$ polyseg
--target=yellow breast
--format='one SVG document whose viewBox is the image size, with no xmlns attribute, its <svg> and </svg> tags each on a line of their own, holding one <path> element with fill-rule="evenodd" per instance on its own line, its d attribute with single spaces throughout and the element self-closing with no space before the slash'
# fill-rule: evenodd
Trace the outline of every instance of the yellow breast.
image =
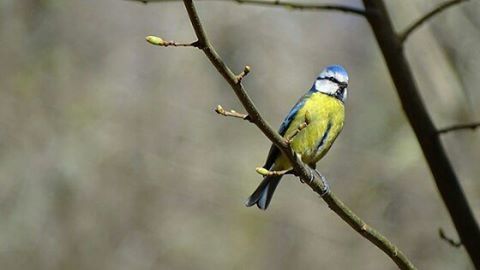
<svg viewBox="0 0 480 270">
<path fill-rule="evenodd" d="M 287 130 L 284 137 L 289 138 L 305 120 L 305 112 L 309 112 L 310 123 L 296 135 L 291 142 L 291 146 L 294 151 L 302 156 L 303 162 L 313 165 L 327 153 L 336 138 L 343 128 L 344 118 L 344 104 L 339 100 L 333 97 L 318 92 L 311 95 L 299 111 Z M 288 169 L 290 165 L 287 159 L 282 155 L 275 163 L 275 170 Z"/>
</svg>

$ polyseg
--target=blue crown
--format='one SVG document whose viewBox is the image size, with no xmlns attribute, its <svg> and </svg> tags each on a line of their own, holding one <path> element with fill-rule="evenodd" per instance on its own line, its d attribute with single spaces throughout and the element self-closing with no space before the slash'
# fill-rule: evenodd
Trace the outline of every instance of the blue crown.
<svg viewBox="0 0 480 270">
<path fill-rule="evenodd" d="M 347 71 L 342 66 L 338 65 L 330 65 L 325 68 L 326 71 L 331 71 L 331 72 L 339 74 L 344 76 L 348 76 Z"/>
<path fill-rule="evenodd" d="M 348 83 L 348 74 L 347 72 L 342 66 L 338 65 L 332 65 L 325 67 L 325 68 L 320 74 L 318 77 L 319 79 L 323 79 L 327 77 L 332 77 L 336 79 L 341 82 Z"/>
</svg>

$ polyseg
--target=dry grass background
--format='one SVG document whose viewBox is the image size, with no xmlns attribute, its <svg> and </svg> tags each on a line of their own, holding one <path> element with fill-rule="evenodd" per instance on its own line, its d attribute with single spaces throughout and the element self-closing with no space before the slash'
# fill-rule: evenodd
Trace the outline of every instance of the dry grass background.
<svg viewBox="0 0 480 270">
<path fill-rule="evenodd" d="M 144 36 L 152 34 L 179 41 L 191 41 L 194 36 L 182 3 L 170 3 L 145 5 L 121 0 L 22 0 L 0 0 L 0 264 L 2 269 L 377 269 L 395 269 L 395 265 L 381 252 L 354 232 L 326 207 L 307 187 L 290 176 L 282 182 L 268 212 L 243 207 L 243 202 L 260 180 L 253 168 L 263 163 L 270 144 L 256 128 L 246 122 L 217 116 L 212 110 L 218 103 L 227 108 L 241 109 L 231 90 L 199 51 L 188 48 L 158 48 L 145 43 Z M 300 95 L 309 88 L 318 72 L 327 64 L 339 63 L 346 67 L 351 77 L 345 129 L 327 157 L 319 163 L 319 168 L 329 179 L 333 190 L 365 220 L 385 234 L 405 252 L 420 269 L 473 269 L 465 252 L 451 247 L 439 239 L 437 231 L 440 226 L 453 238 L 457 236 L 412 132 L 402 112 L 383 60 L 367 23 L 361 18 L 338 13 L 289 11 L 284 9 L 244 6 L 226 2 L 198 2 L 199 13 L 213 42 L 227 63 L 238 72 L 247 64 L 254 68 L 244 84 L 266 118 L 276 127 Z M 423 27 L 409 39 L 406 49 L 423 96 L 438 127 L 480 119 L 480 76 L 480 22 L 478 1 L 471 2 L 446 12 Z M 445 135 L 444 142 L 476 216 L 480 219 L 480 132 L 463 131 Z M 389 1 L 387 3 L 398 30 L 442 1 Z M 360 6 L 360 1 L 352 0 L 339 2 Z"/>
</svg>

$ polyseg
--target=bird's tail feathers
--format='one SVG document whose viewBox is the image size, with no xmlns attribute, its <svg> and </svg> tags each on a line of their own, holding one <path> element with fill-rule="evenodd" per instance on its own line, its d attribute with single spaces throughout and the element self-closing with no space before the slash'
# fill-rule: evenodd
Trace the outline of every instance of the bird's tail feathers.
<svg viewBox="0 0 480 270">
<path fill-rule="evenodd" d="M 248 208 L 256 204 L 259 209 L 266 210 L 272 198 L 274 192 L 282 176 L 266 176 L 257 188 L 247 200 L 245 204 Z"/>
</svg>

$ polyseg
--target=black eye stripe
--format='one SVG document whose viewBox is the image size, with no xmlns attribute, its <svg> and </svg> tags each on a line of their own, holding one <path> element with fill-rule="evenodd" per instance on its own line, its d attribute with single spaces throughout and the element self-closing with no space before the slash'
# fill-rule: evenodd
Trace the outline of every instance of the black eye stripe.
<svg viewBox="0 0 480 270">
<path fill-rule="evenodd" d="M 347 83 L 343 83 L 337 80 L 336 78 L 332 77 L 319 77 L 316 79 L 321 80 L 328 80 L 337 84 L 342 87 L 346 87 L 347 85 Z"/>
<path fill-rule="evenodd" d="M 336 78 L 332 77 L 327 77 L 326 79 L 333 82 L 337 84 L 341 84 L 340 83 Z"/>
</svg>

